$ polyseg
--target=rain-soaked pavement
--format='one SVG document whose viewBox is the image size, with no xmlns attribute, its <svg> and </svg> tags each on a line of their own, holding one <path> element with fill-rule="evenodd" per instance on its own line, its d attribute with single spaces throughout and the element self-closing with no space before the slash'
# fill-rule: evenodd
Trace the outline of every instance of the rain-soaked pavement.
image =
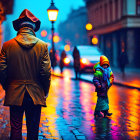
<svg viewBox="0 0 140 140">
<path fill-rule="evenodd" d="M 140 112 L 140 91 L 136 89 L 130 89 L 113 85 L 109 91 L 108 95 L 109 95 L 110 112 L 114 113 L 111 117 L 105 118 L 99 118 L 95 119 L 93 115 L 96 103 L 97 97 L 95 91 L 94 93 L 95 88 L 92 84 L 77 80 L 71 80 L 67 78 L 52 77 L 51 87 L 49 96 L 47 100 L 47 108 L 42 108 L 41 120 L 40 127 L 39 140 L 43 140 L 47 139 L 50 140 L 54 139 L 63 140 L 76 140 L 74 139 L 82 140 L 86 139 L 87 140 L 105 139 L 109 140 L 121 140 L 136 139 L 136 140 L 140 139 L 140 118 L 139 120 Z M 3 106 L 3 100 L 0 104 L 0 140 L 4 140 L 8 138 L 10 131 L 9 119 L 8 108 Z M 25 119 L 24 117 L 23 134 L 23 138 L 26 139 L 26 130 Z M 2 90 L 0 90 L 0 94 L 2 95 L 4 94 Z"/>
</svg>

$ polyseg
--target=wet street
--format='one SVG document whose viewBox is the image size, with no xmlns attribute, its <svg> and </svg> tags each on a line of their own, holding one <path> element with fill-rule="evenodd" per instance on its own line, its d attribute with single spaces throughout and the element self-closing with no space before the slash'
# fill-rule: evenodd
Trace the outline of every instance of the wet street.
<svg viewBox="0 0 140 140">
<path fill-rule="evenodd" d="M 115 140 L 130 139 L 136 140 L 140 139 L 140 122 L 139 118 L 140 114 L 140 91 L 136 89 L 130 89 L 113 85 L 109 91 L 108 96 L 109 94 L 109 100 L 110 110 L 108 110 L 114 114 L 110 117 L 106 118 L 94 118 L 94 111 L 97 99 L 96 93 L 94 92 L 95 88 L 92 84 L 84 82 L 77 80 L 71 80 L 68 78 L 64 78 L 52 77 L 52 81 L 49 96 L 47 100 L 47 108 L 42 108 L 42 111 L 40 127 L 39 140 L 46 139 L 73 140 L 77 139 L 81 140 L 86 139 L 86 140 L 105 139 Z M 8 107 L 3 107 L 3 100 L 0 105 L 0 140 L 7 139 L 9 135 L 10 131 L 9 120 Z M 24 139 L 26 139 L 26 130 L 25 119 L 24 117 L 23 134 Z M 1 94 L 4 94 L 1 89 Z"/>
</svg>

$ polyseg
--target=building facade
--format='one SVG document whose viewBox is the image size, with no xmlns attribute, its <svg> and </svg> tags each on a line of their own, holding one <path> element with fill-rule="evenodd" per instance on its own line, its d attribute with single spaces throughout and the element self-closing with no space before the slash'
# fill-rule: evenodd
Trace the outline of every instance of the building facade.
<svg viewBox="0 0 140 140">
<path fill-rule="evenodd" d="M 63 43 L 66 44 L 70 44 L 71 46 L 80 45 L 87 45 L 88 43 L 87 30 L 86 32 L 85 26 L 87 23 L 87 11 L 85 7 L 82 7 L 76 10 L 72 10 L 70 14 L 69 14 L 67 19 L 63 22 L 59 24 L 58 29 L 59 34 L 62 39 Z"/>
<path fill-rule="evenodd" d="M 3 21 L 7 20 L 6 19 L 6 15 L 8 14 L 12 14 L 13 12 L 13 6 L 14 0 L 0 0 L 0 49 L 1 51 L 1 47 L 3 38 L 3 30 L 2 25 Z"/>
<path fill-rule="evenodd" d="M 97 35 L 99 39 L 99 46 L 106 56 L 109 57 L 111 64 L 115 67 L 119 67 L 120 65 L 121 59 L 120 61 L 121 53 L 125 52 L 127 57 L 126 59 L 127 63 L 126 61 L 128 67 L 140 68 L 140 53 L 139 55 L 140 49 L 140 0 L 85 0 L 88 13 L 88 22 L 92 24 L 93 25 L 93 29 L 92 30 L 88 32 L 89 39 L 91 39 L 93 35 Z"/>
</svg>

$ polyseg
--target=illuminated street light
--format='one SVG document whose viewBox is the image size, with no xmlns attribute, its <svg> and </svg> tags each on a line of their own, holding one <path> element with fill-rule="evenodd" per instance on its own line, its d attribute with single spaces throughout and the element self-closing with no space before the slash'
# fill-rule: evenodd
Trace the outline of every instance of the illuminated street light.
<svg viewBox="0 0 140 140">
<path fill-rule="evenodd" d="M 50 55 L 51 63 L 53 68 L 53 70 L 56 64 L 55 51 L 54 42 L 53 37 L 54 39 L 54 23 L 57 19 L 58 11 L 59 11 L 54 5 L 54 4 L 53 0 L 51 0 L 51 6 L 47 9 L 49 20 L 50 22 L 51 20 L 52 26 L 51 30 L 52 32 L 52 54 Z"/>
<path fill-rule="evenodd" d="M 58 35 L 54 35 L 53 40 L 56 44 L 57 43 L 60 41 L 60 37 Z"/>
<path fill-rule="evenodd" d="M 92 41 L 93 45 L 97 45 L 98 44 L 98 40 L 97 36 L 93 36 Z"/>
<path fill-rule="evenodd" d="M 58 11 L 59 11 L 54 5 L 54 4 L 53 0 L 52 0 L 51 5 L 47 10 L 49 19 L 49 21 L 52 21 L 53 22 L 57 20 Z"/>
<path fill-rule="evenodd" d="M 86 30 L 92 30 L 93 28 L 92 24 L 88 23 L 87 25 L 86 23 Z"/>
</svg>

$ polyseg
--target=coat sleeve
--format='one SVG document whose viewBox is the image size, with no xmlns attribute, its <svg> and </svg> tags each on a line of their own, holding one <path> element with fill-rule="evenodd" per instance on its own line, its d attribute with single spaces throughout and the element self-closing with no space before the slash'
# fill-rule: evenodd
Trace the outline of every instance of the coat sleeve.
<svg viewBox="0 0 140 140">
<path fill-rule="evenodd" d="M 99 80 L 101 75 L 102 75 L 101 71 L 96 70 L 94 74 L 93 82 L 96 88 L 97 87 L 101 85 L 100 80 Z"/>
<path fill-rule="evenodd" d="M 7 73 L 7 64 L 6 51 L 4 48 L 4 47 L 3 45 L 0 55 L 0 82 L 2 85 L 3 89 L 6 89 L 6 85 Z"/>
<path fill-rule="evenodd" d="M 110 72 L 110 76 L 109 80 L 111 85 L 113 84 L 114 80 L 114 75 L 112 71 Z"/>
<path fill-rule="evenodd" d="M 40 80 L 44 90 L 45 94 L 45 96 L 48 96 L 49 88 L 50 88 L 51 74 L 51 66 L 50 59 L 48 51 L 48 49 L 46 46 L 45 51 L 41 60 L 41 64 L 40 75 Z"/>
</svg>

